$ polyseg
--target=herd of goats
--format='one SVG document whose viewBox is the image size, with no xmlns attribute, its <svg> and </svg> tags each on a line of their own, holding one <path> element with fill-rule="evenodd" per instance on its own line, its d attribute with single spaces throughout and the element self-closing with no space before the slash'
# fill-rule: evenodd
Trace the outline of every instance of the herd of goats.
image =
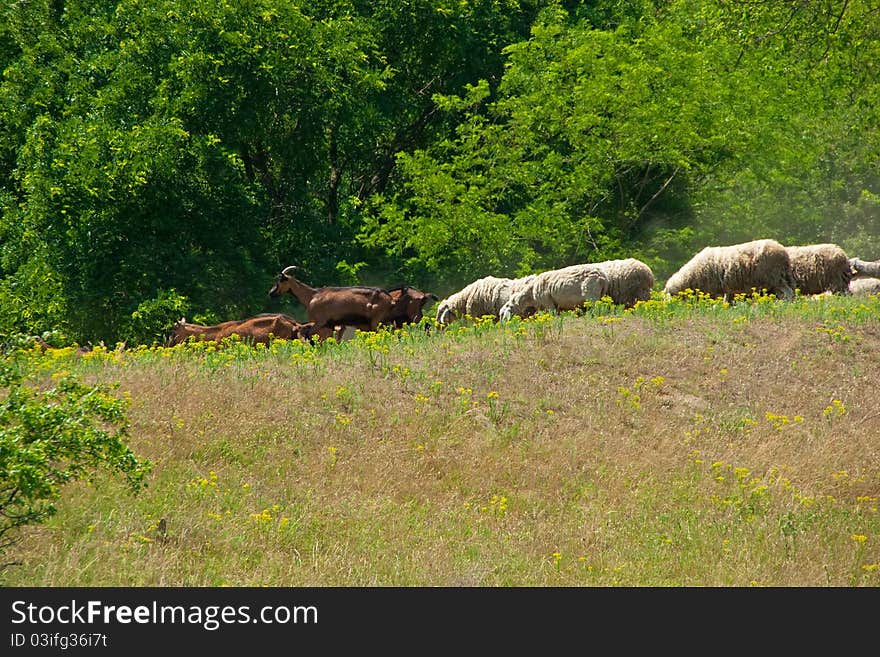
<svg viewBox="0 0 880 657">
<path fill-rule="evenodd" d="M 295 278 L 296 266 L 286 267 L 277 277 L 268 295 L 275 298 L 289 292 L 305 307 L 308 319 L 305 323 L 278 312 L 208 326 L 189 323 L 183 317 L 173 327 L 166 343 L 170 346 L 192 339 L 219 341 L 234 334 L 247 341 L 267 344 L 272 338 L 312 342 L 332 337 L 341 341 L 346 328 L 374 332 L 381 326 L 398 328 L 421 320 L 427 302 L 437 300 L 436 322 L 443 327 L 458 318 L 492 316 L 503 321 L 515 315 L 525 317 L 542 310 L 558 312 L 577 309 L 585 303 L 606 297 L 628 308 L 640 301 L 649 299 L 656 280 L 650 268 L 638 259 L 632 258 L 575 265 L 514 279 L 489 276 L 477 280 L 441 301 L 437 295 L 404 285 L 391 289 L 363 286 L 314 288 Z M 669 297 L 690 289 L 732 302 L 736 295 L 764 291 L 786 300 L 802 295 L 867 295 L 880 293 L 880 262 L 851 258 L 836 244 L 785 246 L 769 238 L 739 244 L 704 248 L 667 280 L 663 293 Z"/>
</svg>

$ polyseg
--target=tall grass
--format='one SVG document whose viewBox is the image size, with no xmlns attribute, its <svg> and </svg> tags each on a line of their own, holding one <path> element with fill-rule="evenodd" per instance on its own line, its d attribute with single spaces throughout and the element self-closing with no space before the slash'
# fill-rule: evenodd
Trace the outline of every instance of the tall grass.
<svg viewBox="0 0 880 657">
<path fill-rule="evenodd" d="M 546 314 L 502 324 L 478 319 L 428 331 L 423 327 L 358 335 L 350 341 L 313 346 L 280 342 L 255 348 L 233 341 L 74 354 L 74 350 L 20 351 L 7 356 L 39 381 L 68 370 L 88 381 L 118 383 L 118 395 L 130 397 L 131 447 L 154 464 L 148 487 L 135 498 L 110 477 L 68 487 L 56 518 L 25 530 L 12 558 L 24 564 L 0 572 L 4 585 L 145 586 L 149 585 L 728 586 L 877 586 L 880 582 L 880 417 L 876 396 L 880 373 L 880 300 L 832 297 L 783 303 L 762 296 L 729 305 L 689 295 L 670 301 L 655 299 L 628 311 L 601 301 L 578 313 Z"/>
</svg>

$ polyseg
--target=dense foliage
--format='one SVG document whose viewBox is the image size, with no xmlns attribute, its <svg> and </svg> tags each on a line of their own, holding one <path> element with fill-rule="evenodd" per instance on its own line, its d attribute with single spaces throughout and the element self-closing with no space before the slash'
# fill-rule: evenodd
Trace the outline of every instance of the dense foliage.
<svg viewBox="0 0 880 657">
<path fill-rule="evenodd" d="M 247 3 L 163 0 L 37 0 L 3 6 L 0 22 L 0 333 L 60 331 L 77 341 L 148 341 L 161 337 L 163 323 L 183 309 L 196 319 L 219 321 L 280 308 L 265 296 L 275 272 L 297 263 L 310 284 L 395 284 L 405 280 L 442 295 L 481 275 L 508 275 L 617 256 L 643 257 L 661 280 L 702 245 L 771 236 L 784 242 L 836 241 L 858 257 L 880 259 L 880 69 L 880 2 L 873 0 L 734 2 L 727 0 L 650 0 L 583 2 L 536 0 L 295 1 L 257 0 Z"/>
</svg>

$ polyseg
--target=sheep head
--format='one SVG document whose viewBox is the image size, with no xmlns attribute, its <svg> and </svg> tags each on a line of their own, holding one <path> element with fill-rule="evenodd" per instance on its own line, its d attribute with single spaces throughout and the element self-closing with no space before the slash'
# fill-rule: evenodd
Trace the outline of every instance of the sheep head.
<svg viewBox="0 0 880 657">
<path fill-rule="evenodd" d="M 448 303 L 444 300 L 437 309 L 436 318 L 437 323 L 444 325 L 448 324 L 457 319 L 456 314 L 452 309 Z"/>
</svg>

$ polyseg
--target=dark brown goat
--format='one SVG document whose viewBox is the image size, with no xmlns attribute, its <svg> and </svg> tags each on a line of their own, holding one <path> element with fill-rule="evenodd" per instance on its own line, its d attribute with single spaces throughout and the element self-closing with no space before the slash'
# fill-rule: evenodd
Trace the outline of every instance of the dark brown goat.
<svg viewBox="0 0 880 657">
<path fill-rule="evenodd" d="M 181 343 L 191 336 L 196 336 L 196 339 L 218 342 L 234 334 L 249 342 L 268 344 L 271 338 L 308 341 L 315 335 L 323 339 L 329 335 L 330 331 L 320 329 L 312 323 L 301 323 L 286 315 L 280 314 L 267 314 L 240 320 L 233 320 L 213 325 L 204 325 L 189 323 L 183 318 L 174 325 L 168 341 L 169 347 Z"/>
<path fill-rule="evenodd" d="M 394 305 L 391 316 L 389 320 L 395 328 L 400 328 L 408 323 L 417 323 L 422 319 L 424 307 L 430 300 L 439 301 L 439 297 L 432 293 L 426 293 L 410 286 L 403 285 L 387 290 L 393 301 Z"/>
<path fill-rule="evenodd" d="M 345 326 L 352 326 L 360 330 L 375 331 L 381 324 L 390 325 L 395 302 L 387 291 L 374 287 L 357 286 L 345 287 L 328 287 L 314 288 L 296 279 L 293 272 L 298 268 L 290 265 L 278 275 L 275 283 L 269 292 L 269 296 L 276 297 L 288 292 L 294 296 L 305 306 L 309 320 L 314 323 L 317 330 L 334 329 L 337 340 L 341 339 Z"/>
</svg>

